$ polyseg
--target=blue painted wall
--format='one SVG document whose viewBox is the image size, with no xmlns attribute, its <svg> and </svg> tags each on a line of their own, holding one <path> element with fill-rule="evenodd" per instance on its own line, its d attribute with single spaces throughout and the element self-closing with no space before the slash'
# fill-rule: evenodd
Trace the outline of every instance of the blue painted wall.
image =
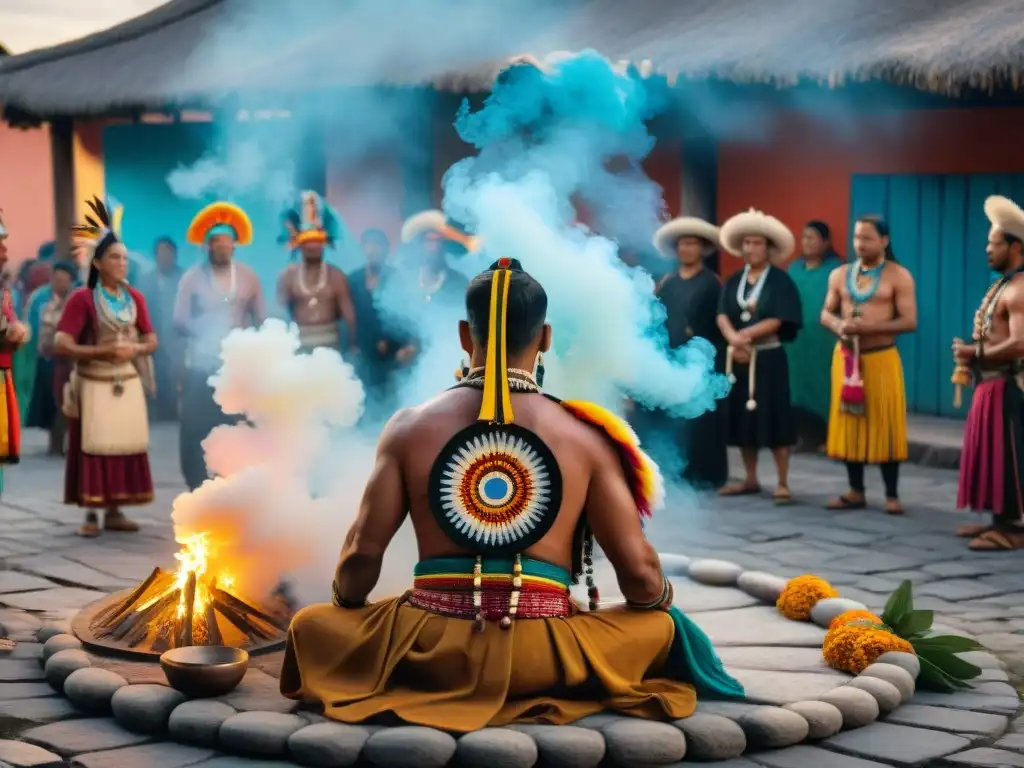
<svg viewBox="0 0 1024 768">
<path fill-rule="evenodd" d="M 985 250 L 990 225 L 983 211 L 983 201 L 991 194 L 1001 194 L 1016 200 L 1024 200 L 1024 174 L 915 175 L 854 175 L 851 180 L 850 232 L 857 217 L 879 213 L 889 221 L 892 231 L 892 246 L 898 260 L 911 271 L 916 281 L 919 321 L 917 333 L 901 337 L 898 345 L 904 362 L 909 409 L 918 413 L 963 418 L 969 406 L 970 394 L 966 392 L 963 409 L 953 409 L 951 341 L 955 337 L 970 338 L 974 313 L 993 277 L 987 266 Z"/>
</svg>

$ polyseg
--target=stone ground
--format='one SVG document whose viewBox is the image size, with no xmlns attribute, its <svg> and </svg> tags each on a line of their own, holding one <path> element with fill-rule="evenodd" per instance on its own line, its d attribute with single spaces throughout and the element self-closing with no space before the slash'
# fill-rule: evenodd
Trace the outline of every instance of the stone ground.
<svg viewBox="0 0 1024 768">
<path fill-rule="evenodd" d="M 809 571 L 830 579 L 844 596 L 878 609 L 903 578 L 914 581 L 917 607 L 934 609 L 943 625 L 973 634 L 1003 661 L 1012 684 L 1024 677 L 1024 584 L 1019 575 L 1024 556 L 1013 553 L 971 553 L 950 533 L 965 517 L 952 511 L 957 476 L 949 470 L 904 466 L 902 494 L 909 513 L 903 518 L 886 517 L 878 509 L 834 514 L 821 509 L 825 500 L 844 486 L 842 469 L 815 457 L 796 457 L 790 481 L 798 503 L 777 508 L 768 497 L 735 499 L 677 498 L 649 525 L 649 535 L 660 551 L 728 560 L 787 578 Z M 174 430 L 158 427 L 154 432 L 152 460 L 159 501 L 137 515 L 144 528 L 138 536 L 111 535 L 87 542 L 72 535 L 79 521 L 76 511 L 60 505 L 62 464 L 32 453 L 42 448 L 40 435 L 28 433 L 24 464 L 8 472 L 0 519 L 0 622 L 14 638 L 29 641 L 40 625 L 60 627 L 82 606 L 111 592 L 134 585 L 157 565 L 171 566 L 175 549 L 168 514 L 171 498 L 181 490 Z M 919 693 L 912 705 L 873 725 L 833 737 L 824 747 L 804 746 L 752 754 L 720 765 L 726 768 L 866 768 L 893 765 L 1024 766 L 1024 735 L 1008 734 L 992 745 L 995 728 L 984 717 L 1013 714 L 1005 696 L 1007 674 L 995 668 L 986 671 L 981 693 L 946 696 Z M 272 766 L 286 763 L 247 762 L 172 745 L 159 745 L 115 734 L 67 753 L 78 754 L 75 765 L 92 766 Z M 41 723 L 59 722 L 73 713 L 67 702 L 37 688 L 38 683 L 4 675 L 5 659 L 0 658 L 0 738 L 11 738 Z M 720 610 L 721 628 L 700 622 L 722 648 L 725 662 L 736 669 L 772 671 L 793 668 L 794 654 L 751 656 L 741 642 L 726 642 L 736 628 Z M 272 690 L 276 659 L 268 656 L 251 671 L 254 687 Z M 130 682 L 158 682 L 159 671 L 119 668 Z M 48 765 L 4 753 L 6 742 L 0 742 L 0 765 Z M 881 504 L 880 478 L 868 477 L 874 501 Z M 746 685 L 765 683 L 770 677 L 747 674 Z M 25 641 L 19 653 L 31 656 L 40 649 Z M 766 456 L 763 482 L 769 489 L 773 481 Z M 101 732 L 109 720 L 89 725 Z M 699 591 L 685 599 L 700 602 Z"/>
</svg>

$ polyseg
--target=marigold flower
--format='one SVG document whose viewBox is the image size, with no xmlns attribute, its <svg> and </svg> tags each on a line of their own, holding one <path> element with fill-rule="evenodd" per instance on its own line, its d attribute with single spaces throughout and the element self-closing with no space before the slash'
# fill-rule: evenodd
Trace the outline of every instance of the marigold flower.
<svg viewBox="0 0 1024 768">
<path fill-rule="evenodd" d="M 821 599 L 838 597 L 838 592 L 826 581 L 814 575 L 806 574 L 790 580 L 779 596 L 776 604 L 777 608 L 783 615 L 792 620 L 805 621 L 810 618 L 811 611 L 816 603 Z"/>
<path fill-rule="evenodd" d="M 876 624 L 882 624 L 882 620 L 877 616 L 869 611 L 856 609 L 846 611 L 834 617 L 830 623 L 829 629 L 840 625 L 847 624 L 857 621 L 861 621 Z"/>
<path fill-rule="evenodd" d="M 909 642 L 888 631 L 865 625 L 851 624 L 838 626 L 830 629 L 823 647 L 823 657 L 830 667 L 856 675 L 860 673 L 885 653 L 892 652 L 915 653 Z"/>
</svg>

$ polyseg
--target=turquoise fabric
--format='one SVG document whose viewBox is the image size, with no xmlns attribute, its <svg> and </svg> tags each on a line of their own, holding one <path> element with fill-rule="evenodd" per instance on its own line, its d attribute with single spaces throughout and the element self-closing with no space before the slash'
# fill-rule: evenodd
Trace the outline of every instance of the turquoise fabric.
<svg viewBox="0 0 1024 768">
<path fill-rule="evenodd" d="M 206 235 L 206 239 L 208 240 L 215 236 L 222 235 L 228 235 L 237 241 L 237 234 L 235 230 L 232 226 L 225 224 L 217 224 L 210 228 Z"/>
<path fill-rule="evenodd" d="M 672 617 L 675 627 L 675 634 L 669 658 L 669 670 L 673 677 L 693 683 L 699 697 L 718 698 L 742 698 L 745 692 L 743 686 L 727 673 L 710 640 L 700 627 L 676 607 L 672 606 L 667 613 Z"/>
<path fill-rule="evenodd" d="M 447 558 L 436 558 L 420 561 L 414 568 L 414 577 L 422 577 L 455 574 L 464 575 L 473 573 L 476 558 L 468 557 L 449 557 Z M 523 574 L 558 582 L 568 587 L 571 582 L 571 576 L 568 571 L 558 566 L 543 561 L 522 557 L 521 562 Z M 484 558 L 482 562 L 482 574 L 512 574 L 514 559 L 510 557 L 506 558 L 494 557 L 496 558 Z"/>
</svg>

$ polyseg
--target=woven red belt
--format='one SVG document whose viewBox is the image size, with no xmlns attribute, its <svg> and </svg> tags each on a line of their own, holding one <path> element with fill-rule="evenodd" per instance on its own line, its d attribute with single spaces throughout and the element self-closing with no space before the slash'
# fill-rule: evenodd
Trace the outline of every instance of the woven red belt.
<svg viewBox="0 0 1024 768">
<path fill-rule="evenodd" d="M 437 615 L 468 619 L 476 617 L 472 592 L 415 588 L 409 593 L 407 601 L 410 605 Z M 521 591 L 516 619 L 567 617 L 576 612 L 568 593 L 554 594 L 548 591 L 539 592 Z M 482 609 L 486 619 L 496 622 L 508 614 L 510 592 L 504 591 L 485 591 L 481 595 Z"/>
</svg>

